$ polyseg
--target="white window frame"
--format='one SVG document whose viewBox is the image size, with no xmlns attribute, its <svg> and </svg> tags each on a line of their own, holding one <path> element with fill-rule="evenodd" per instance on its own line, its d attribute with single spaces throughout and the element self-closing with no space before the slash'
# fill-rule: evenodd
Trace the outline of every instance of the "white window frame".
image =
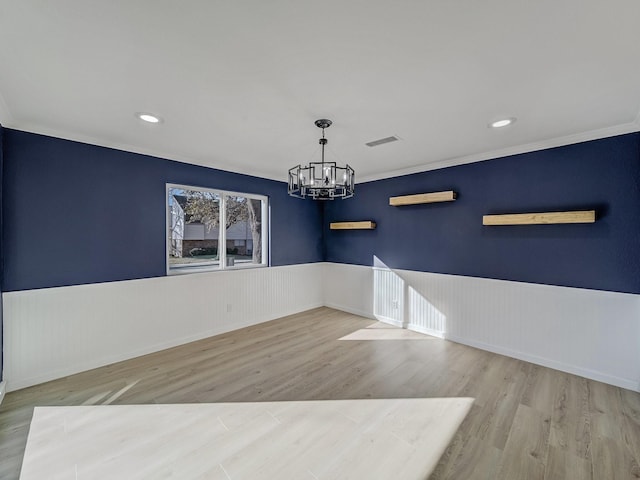
<svg viewBox="0 0 640 480">
<path fill-rule="evenodd" d="M 165 198 L 165 259 L 167 275 L 177 275 L 201 272 L 209 272 L 269 267 L 270 263 L 269 241 L 270 237 L 269 217 L 270 211 L 268 196 L 250 193 L 230 191 L 189 185 L 166 183 Z M 219 265 L 203 265 L 183 266 L 172 269 L 169 261 L 170 255 L 170 244 L 169 240 L 170 220 L 171 213 L 169 209 L 169 193 L 171 189 L 177 189 L 206 192 L 218 195 L 220 199 L 220 225 L 226 225 L 226 197 L 230 196 L 243 197 L 261 201 L 262 233 L 261 237 L 262 247 L 262 263 L 239 263 L 229 267 L 227 260 L 226 229 L 219 227 L 218 249 Z"/>
</svg>

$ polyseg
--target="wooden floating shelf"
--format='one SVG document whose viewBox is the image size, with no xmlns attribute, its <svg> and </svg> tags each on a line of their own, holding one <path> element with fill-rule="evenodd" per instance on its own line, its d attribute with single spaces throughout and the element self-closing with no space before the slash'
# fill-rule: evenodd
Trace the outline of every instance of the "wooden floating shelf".
<svg viewBox="0 0 640 480">
<path fill-rule="evenodd" d="M 394 206 L 400 206 L 420 204 L 454 201 L 457 195 L 454 191 L 444 191 L 440 192 L 426 193 L 402 196 L 392 197 L 389 198 L 389 205 Z"/>
<path fill-rule="evenodd" d="M 483 225 L 487 225 L 491 226 L 498 225 L 521 225 L 544 224 L 558 224 L 581 223 L 593 223 L 596 221 L 595 216 L 595 210 L 590 210 L 586 211 L 577 211 L 555 212 L 535 213 L 513 214 L 491 215 L 483 215 Z"/>
<path fill-rule="evenodd" d="M 345 230 L 362 229 L 366 229 L 371 230 L 376 228 L 376 223 L 372 221 L 358 221 L 354 222 L 336 222 L 330 223 L 330 230 Z"/>
</svg>

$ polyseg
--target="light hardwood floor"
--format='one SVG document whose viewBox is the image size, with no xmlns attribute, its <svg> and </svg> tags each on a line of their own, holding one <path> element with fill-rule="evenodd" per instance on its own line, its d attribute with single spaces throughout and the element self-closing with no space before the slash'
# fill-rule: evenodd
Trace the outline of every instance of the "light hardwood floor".
<svg viewBox="0 0 640 480">
<path fill-rule="evenodd" d="M 367 319 L 324 307 L 109 366 L 7 394 L 0 408 L 0 479 L 18 479 L 34 406 L 125 404 L 287 401 L 339 399 L 473 397 L 474 403 L 430 478 L 435 479 L 577 479 L 610 480 L 640 478 L 640 394 L 432 337 L 402 333 Z"/>
</svg>

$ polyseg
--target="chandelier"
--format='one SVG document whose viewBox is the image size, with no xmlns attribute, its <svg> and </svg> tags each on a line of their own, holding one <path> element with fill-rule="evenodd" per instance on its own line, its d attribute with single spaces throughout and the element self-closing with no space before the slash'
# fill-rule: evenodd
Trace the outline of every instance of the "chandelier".
<svg viewBox="0 0 640 480">
<path fill-rule="evenodd" d="M 322 129 L 322 137 L 319 141 L 322 151 L 321 162 L 310 162 L 308 166 L 297 165 L 289 170 L 288 191 L 289 195 L 300 198 L 310 198 L 314 200 L 332 200 L 336 198 L 346 199 L 354 196 L 355 171 L 348 165 L 341 167 L 337 166 L 335 162 L 325 162 L 325 146 L 328 141 L 325 137 L 324 129 L 332 125 L 331 120 L 325 119 L 315 120 L 315 125 Z"/>
</svg>

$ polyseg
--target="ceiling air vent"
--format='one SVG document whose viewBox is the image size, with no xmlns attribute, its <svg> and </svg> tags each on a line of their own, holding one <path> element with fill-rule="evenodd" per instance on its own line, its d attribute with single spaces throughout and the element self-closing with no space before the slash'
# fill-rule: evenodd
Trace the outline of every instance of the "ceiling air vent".
<svg viewBox="0 0 640 480">
<path fill-rule="evenodd" d="M 364 145 L 366 145 L 370 147 L 375 147 L 384 144 L 400 140 L 397 136 L 392 136 L 388 137 L 369 142 Z"/>
</svg>

